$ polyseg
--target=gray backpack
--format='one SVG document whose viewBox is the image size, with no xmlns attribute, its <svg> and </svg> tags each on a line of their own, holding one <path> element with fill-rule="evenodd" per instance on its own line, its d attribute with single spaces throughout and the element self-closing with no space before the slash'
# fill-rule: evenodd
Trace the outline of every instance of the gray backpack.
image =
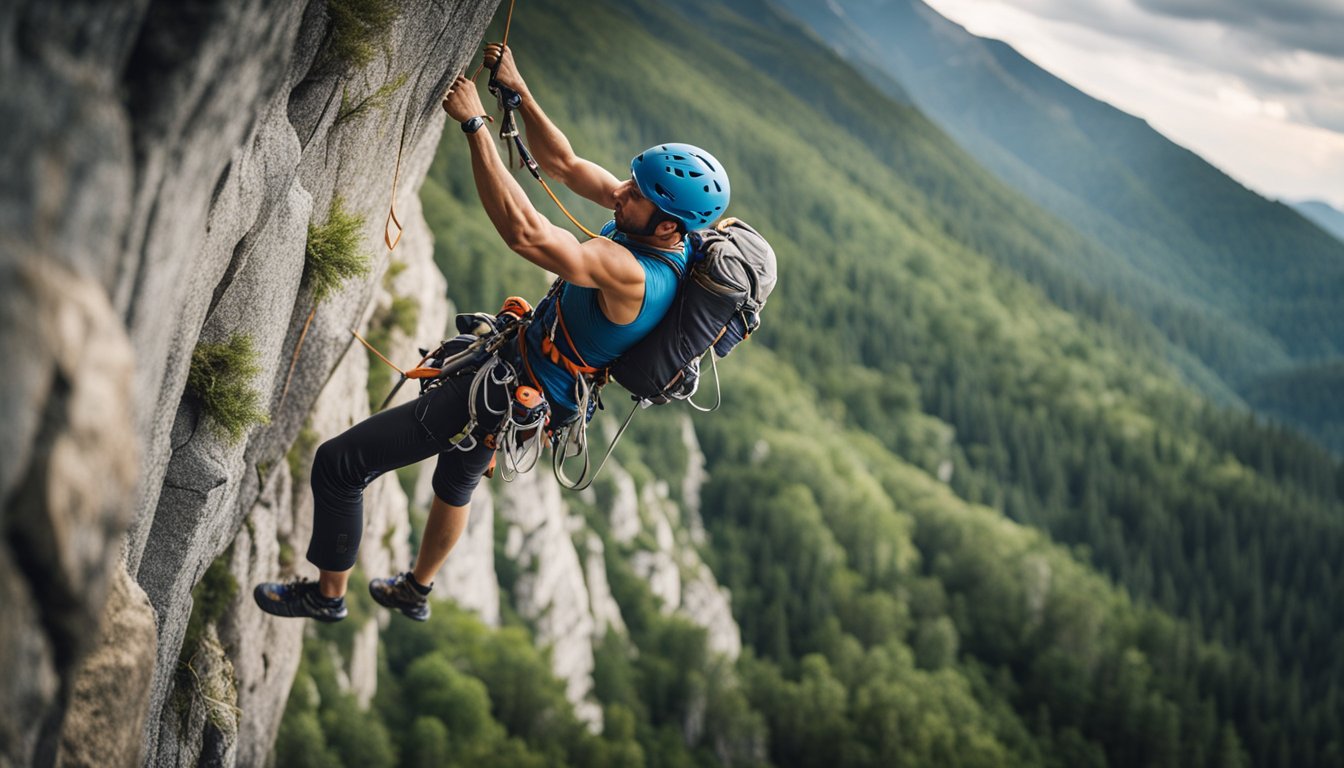
<svg viewBox="0 0 1344 768">
<path fill-rule="evenodd" d="M 776 256 L 770 245 L 754 228 L 734 218 L 726 218 L 713 228 L 691 232 L 692 254 L 687 274 L 682 278 L 676 298 L 661 322 L 610 366 L 610 375 L 642 403 L 661 404 L 677 400 L 688 400 L 698 389 L 701 360 L 712 347 L 717 358 L 726 356 L 735 346 L 759 327 L 761 310 L 777 282 Z"/>
</svg>

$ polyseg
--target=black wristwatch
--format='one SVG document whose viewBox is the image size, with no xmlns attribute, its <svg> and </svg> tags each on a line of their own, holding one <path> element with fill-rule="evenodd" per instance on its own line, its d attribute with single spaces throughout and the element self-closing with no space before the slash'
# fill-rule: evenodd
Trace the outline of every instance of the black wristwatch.
<svg viewBox="0 0 1344 768">
<path fill-rule="evenodd" d="M 482 116 L 475 116 L 461 123 L 461 128 L 464 133 L 469 134 L 473 134 L 486 124 L 486 119 Z"/>
</svg>

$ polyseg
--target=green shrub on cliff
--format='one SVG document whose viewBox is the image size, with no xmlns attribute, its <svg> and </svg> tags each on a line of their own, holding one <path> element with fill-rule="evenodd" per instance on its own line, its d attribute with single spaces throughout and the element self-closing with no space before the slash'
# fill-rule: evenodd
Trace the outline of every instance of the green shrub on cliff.
<svg viewBox="0 0 1344 768">
<path fill-rule="evenodd" d="M 251 380 L 260 370 L 251 337 L 245 334 L 235 334 L 224 342 L 200 342 L 193 351 L 187 384 L 188 391 L 198 398 L 211 425 L 221 431 L 231 444 L 242 438 L 251 425 L 269 423 L 269 415 L 260 407 L 260 395 L 251 385 Z"/>
<path fill-rule="evenodd" d="M 351 98 L 347 87 L 343 88 L 341 103 L 334 125 L 338 126 L 347 121 L 360 118 L 376 110 L 382 110 L 386 108 L 392 97 L 408 81 L 409 73 L 403 72 L 393 80 L 381 86 L 371 94 L 357 101 Z"/>
<path fill-rule="evenodd" d="M 385 39 L 398 14 L 398 9 L 388 0 L 330 0 L 326 6 L 331 22 L 326 56 L 331 60 L 340 62 L 352 68 L 362 67 L 370 62 L 378 49 L 385 47 Z"/>
<path fill-rule="evenodd" d="M 319 304 L 335 292 L 349 279 L 366 275 L 371 269 L 369 256 L 360 249 L 360 232 L 364 225 L 363 217 L 348 212 L 341 197 L 337 196 L 332 199 L 327 221 L 320 225 L 309 225 L 303 282 L 313 290 L 314 304 Z"/>
</svg>

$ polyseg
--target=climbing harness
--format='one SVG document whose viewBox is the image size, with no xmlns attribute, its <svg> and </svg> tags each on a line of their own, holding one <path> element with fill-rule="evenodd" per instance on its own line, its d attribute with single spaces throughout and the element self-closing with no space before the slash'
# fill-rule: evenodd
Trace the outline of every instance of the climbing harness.
<svg viewBox="0 0 1344 768">
<path fill-rule="evenodd" d="M 353 329 L 351 334 L 386 364 L 403 375 L 403 379 L 419 380 L 422 396 L 439 387 L 452 376 L 472 375 L 468 391 L 468 415 L 463 427 L 445 441 L 445 450 L 473 451 L 481 441 L 504 456 L 502 478 L 508 480 L 532 468 L 539 458 L 549 414 L 549 405 L 539 391 L 529 386 L 513 386 L 518 380 L 517 370 L 500 355 L 532 323 L 533 309 L 520 297 L 509 297 L 498 314 L 491 316 L 483 313 L 459 315 L 457 321 L 459 335 L 442 343 L 435 351 L 425 353 L 421 364 L 404 372 Z M 499 426 L 486 435 L 477 435 L 481 422 L 486 419 L 493 421 L 499 416 Z M 416 407 L 416 416 L 423 426 L 428 407 L 428 400 Z M 496 393 L 503 391 L 512 393 L 499 403 Z"/>
</svg>

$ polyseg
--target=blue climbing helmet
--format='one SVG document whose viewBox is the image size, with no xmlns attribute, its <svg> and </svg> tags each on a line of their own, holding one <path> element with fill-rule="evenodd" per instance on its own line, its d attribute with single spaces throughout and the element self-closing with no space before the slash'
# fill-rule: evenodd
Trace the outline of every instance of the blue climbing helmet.
<svg viewBox="0 0 1344 768">
<path fill-rule="evenodd" d="M 722 215 L 729 203 L 730 187 L 728 177 L 719 161 L 703 149 L 685 143 L 668 143 L 654 146 L 635 156 L 631 162 L 631 173 L 642 195 L 661 210 L 683 223 L 688 231 L 707 227 Z"/>
</svg>

